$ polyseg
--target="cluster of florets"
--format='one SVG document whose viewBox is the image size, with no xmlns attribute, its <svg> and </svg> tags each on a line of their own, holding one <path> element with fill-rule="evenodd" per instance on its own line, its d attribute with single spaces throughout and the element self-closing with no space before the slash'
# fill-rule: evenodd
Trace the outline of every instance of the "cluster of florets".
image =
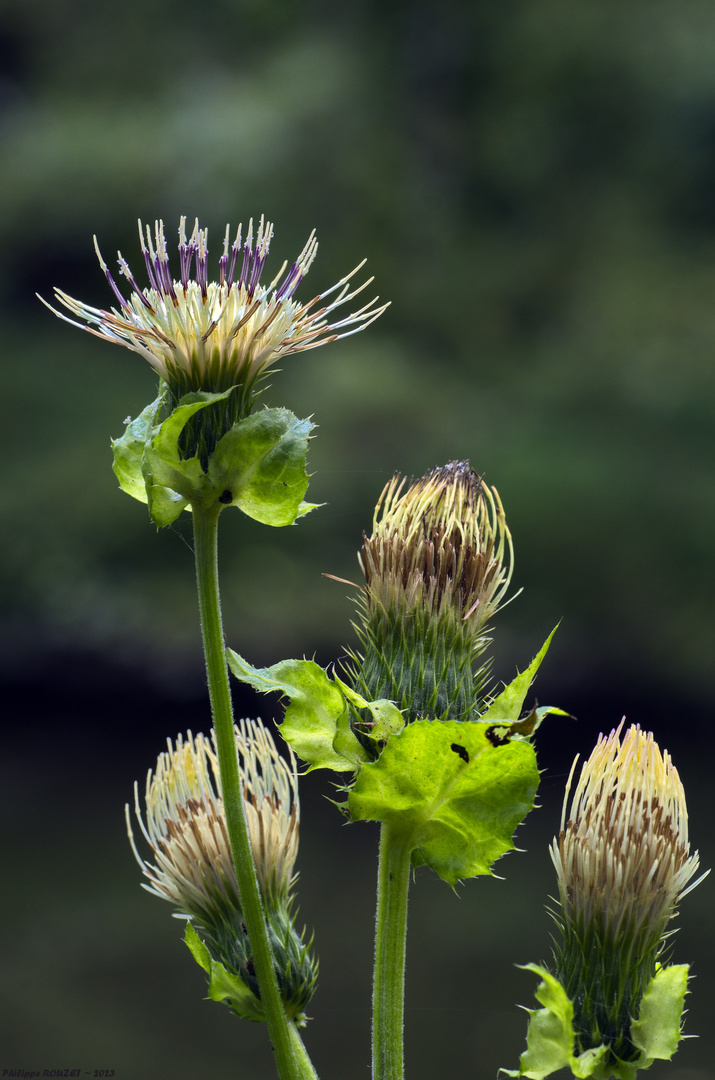
<svg viewBox="0 0 715 1080">
<path fill-rule="evenodd" d="M 513 563 L 513 548 L 497 489 L 487 487 L 466 462 L 451 462 L 405 487 L 406 479 L 396 474 L 385 487 L 376 506 L 371 537 L 364 534 L 361 559 L 366 581 L 366 596 L 368 607 L 424 607 L 435 617 L 447 607 L 476 631 L 484 625 L 498 609 L 509 585 Z"/>
<path fill-rule="evenodd" d="M 147 774 L 142 812 L 137 784 L 135 788 L 135 812 L 140 828 L 155 861 L 146 863 L 137 850 L 127 806 L 127 827 L 134 854 L 148 882 L 147 891 L 174 904 L 177 917 L 190 920 L 213 957 L 260 998 L 227 831 L 215 739 L 188 733 L 185 741 L 180 735 L 159 758 L 155 769 Z M 239 770 L 254 861 L 269 928 L 278 982 L 286 1005 L 299 1016 L 312 996 L 317 968 L 294 924 L 292 891 L 299 830 L 299 804 L 294 756 L 287 762 L 278 752 L 270 735 L 259 721 L 243 720 L 235 729 Z"/>
<path fill-rule="evenodd" d="M 667 752 L 662 754 L 652 735 L 632 725 L 620 740 L 623 723 L 607 737 L 602 735 L 581 773 L 567 812 L 570 784 L 567 789 L 559 835 L 550 850 L 557 873 L 561 909 L 557 918 L 564 940 L 556 949 L 556 974 L 576 1008 L 574 1023 L 581 1051 L 607 1043 L 618 1059 L 628 1060 L 635 1052 L 630 1036 L 631 1022 L 639 1013 L 640 1002 L 661 958 L 667 927 L 699 866 L 698 853 L 690 854 L 687 811 L 683 786 Z"/>
</svg>

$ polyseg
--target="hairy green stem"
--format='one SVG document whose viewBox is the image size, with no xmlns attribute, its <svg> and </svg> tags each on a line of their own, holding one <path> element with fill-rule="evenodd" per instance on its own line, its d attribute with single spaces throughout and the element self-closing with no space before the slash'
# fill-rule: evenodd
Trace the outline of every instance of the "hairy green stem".
<svg viewBox="0 0 715 1080">
<path fill-rule="evenodd" d="M 278 987 L 258 883 L 254 866 L 243 801 L 234 733 L 234 723 L 223 634 L 218 581 L 217 538 L 218 517 L 222 507 L 218 504 L 208 509 L 194 503 L 192 511 L 200 617 L 210 698 L 218 755 L 226 824 L 239 887 L 239 891 L 268 1029 L 280 1080 L 314 1080 L 315 1074 L 295 1027 L 287 1019 Z"/>
<path fill-rule="evenodd" d="M 383 824 L 380 841 L 373 997 L 373 1080 L 404 1080 L 403 1030 L 404 1026 L 404 995 L 407 913 L 411 847 L 408 836 L 393 831 L 387 824 Z"/>
<path fill-rule="evenodd" d="M 293 1047 L 297 1069 L 296 1075 L 303 1080 L 318 1080 L 317 1074 L 308 1055 L 298 1030 L 294 1023 L 290 1021 L 289 1028 L 289 1032 Z"/>
</svg>

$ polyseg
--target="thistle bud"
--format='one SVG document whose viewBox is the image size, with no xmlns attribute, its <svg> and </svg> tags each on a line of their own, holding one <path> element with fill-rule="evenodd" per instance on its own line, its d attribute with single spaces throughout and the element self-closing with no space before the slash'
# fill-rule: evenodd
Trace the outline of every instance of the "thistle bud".
<svg viewBox="0 0 715 1080">
<path fill-rule="evenodd" d="M 159 757 L 155 771 L 147 774 L 143 815 L 135 783 L 135 811 L 139 827 L 152 852 L 154 862 L 145 862 L 138 853 L 126 806 L 127 829 L 133 852 L 148 882 L 147 891 L 174 904 L 176 917 L 191 921 L 212 961 L 224 968 L 229 980 L 240 981 L 240 992 L 225 995 L 236 1013 L 249 1019 L 262 1019 L 262 1008 L 226 826 L 214 731 L 210 741 L 202 735 L 180 737 Z M 278 985 L 289 1017 L 299 1022 L 314 990 L 317 967 L 295 926 L 292 891 L 295 882 L 294 867 L 298 847 L 299 807 L 295 761 L 291 752 L 290 766 L 278 753 L 273 740 L 260 721 L 242 720 L 235 733 L 249 834 L 273 952 Z"/>
<path fill-rule="evenodd" d="M 680 901 L 705 875 L 691 882 L 699 864 L 698 853 L 690 854 L 685 797 L 682 784 L 667 752 L 662 754 L 652 736 L 631 725 L 620 742 L 623 723 L 607 737 L 602 736 L 582 770 L 566 816 L 576 759 L 567 786 L 559 835 L 552 844 L 551 854 L 558 877 L 560 912 L 554 914 L 564 939 L 555 947 L 555 971 L 531 963 L 526 967 L 543 978 L 535 995 L 544 1008 L 531 1012 L 526 1048 L 518 1070 L 502 1070 L 506 1075 L 541 1080 L 566 1066 L 577 1078 L 632 1080 L 656 1060 L 670 1060 L 680 1040 L 683 1009 L 688 980 L 688 965 L 666 965 L 665 946 L 670 934 L 667 929 Z"/>
<path fill-rule="evenodd" d="M 667 752 L 663 755 L 652 736 L 631 725 L 620 742 L 621 725 L 607 737 L 602 736 L 582 770 L 566 819 L 567 790 L 559 836 L 550 849 L 558 877 L 563 943 L 556 952 L 556 975 L 576 1007 L 575 1030 L 582 1051 L 606 1043 L 617 1058 L 628 1061 L 637 1054 L 631 1038 L 631 1020 L 638 1016 L 641 999 L 655 972 L 666 934 L 666 928 L 700 863 L 697 853 L 690 855 L 687 811 L 683 786 Z"/>
<path fill-rule="evenodd" d="M 360 602 L 360 625 L 356 627 L 364 652 L 353 657 L 355 686 L 369 700 L 385 698 L 395 701 L 409 721 L 425 716 L 447 720 L 465 720 L 483 705 L 489 663 L 475 671 L 475 662 L 488 645 L 487 624 L 501 604 L 511 579 L 513 553 L 511 538 L 497 490 L 486 486 L 466 462 L 452 462 L 408 484 L 396 474 L 383 491 L 375 510 L 372 535 L 364 537 L 360 560 L 366 583 Z"/>
</svg>

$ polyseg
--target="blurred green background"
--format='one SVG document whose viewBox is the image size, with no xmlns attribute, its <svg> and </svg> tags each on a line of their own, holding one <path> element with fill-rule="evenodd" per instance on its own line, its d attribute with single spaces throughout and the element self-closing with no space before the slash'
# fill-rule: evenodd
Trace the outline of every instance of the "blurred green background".
<svg viewBox="0 0 715 1080">
<path fill-rule="evenodd" d="M 268 271 L 295 257 L 315 226 L 321 251 L 298 297 L 308 301 L 366 256 L 377 290 L 393 306 L 366 334 L 286 360 L 264 399 L 316 419 L 310 498 L 327 504 L 293 529 L 270 531 L 231 513 L 221 519 L 227 639 L 256 664 L 304 653 L 328 664 L 351 643 L 349 590 L 321 576 L 357 577 L 355 553 L 379 492 L 395 469 L 411 474 L 463 457 L 500 490 L 516 545 L 515 585 L 525 591 L 496 620 L 495 675 L 507 679 L 530 659 L 553 624 L 564 619 L 535 692 L 576 714 L 578 722 L 555 720 L 539 736 L 544 805 L 519 831 L 521 848 L 497 867 L 507 879 L 469 882 L 455 894 L 422 872 L 413 891 L 408 961 L 407 1048 L 409 1077 L 492 1077 L 520 1053 L 534 980 L 512 964 L 548 958 L 550 926 L 543 905 L 555 884 L 546 852 L 571 759 L 627 713 L 671 749 L 689 793 L 694 843 L 712 865 L 712 739 L 715 584 L 715 6 L 702 0 L 514 0 L 503 2 L 224 0 L 0 1 L 0 279 L 3 407 L 1 474 L 2 678 L 0 1068 L 113 1068 L 120 1080 L 268 1079 L 273 1073 L 264 1033 L 210 1002 L 167 907 L 143 893 L 123 834 L 122 805 L 170 735 L 209 728 L 186 521 L 157 535 L 143 508 L 117 491 L 108 444 L 154 395 L 153 373 L 140 358 L 60 324 L 34 298 L 56 286 L 101 308 L 112 301 L 91 246 L 94 232 L 109 263 L 118 247 L 143 281 L 135 220 L 162 217 L 170 234 L 181 213 L 208 225 L 215 268 L 225 225 L 266 213 L 277 225 Z M 300 901 L 323 965 L 307 1041 L 321 1077 L 366 1077 L 376 837 L 370 827 L 342 827 L 324 776 L 305 781 Z M 672 1067 L 653 1067 L 652 1080 L 712 1078 L 715 943 L 710 883 L 685 900 L 675 959 L 695 963 L 687 1029 L 702 1036 L 684 1044 Z M 238 696 L 237 709 L 271 715 L 274 703 Z"/>
</svg>

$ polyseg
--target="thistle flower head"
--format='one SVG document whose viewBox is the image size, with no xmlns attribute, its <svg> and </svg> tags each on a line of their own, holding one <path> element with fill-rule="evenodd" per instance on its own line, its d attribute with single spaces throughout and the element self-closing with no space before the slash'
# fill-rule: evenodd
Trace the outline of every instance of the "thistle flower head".
<svg viewBox="0 0 715 1080">
<path fill-rule="evenodd" d="M 362 330 L 386 309 L 374 298 L 350 314 L 333 320 L 335 311 L 358 295 L 373 279 L 353 289 L 350 283 L 363 262 L 331 288 L 304 305 L 293 297 L 314 260 L 318 245 L 314 232 L 286 274 L 286 263 L 269 284 L 260 284 L 273 234 L 273 225 L 261 218 L 255 237 L 252 218 L 244 238 L 240 225 L 232 243 L 227 225 L 217 281 L 208 281 L 208 232 L 196 222 L 188 237 L 185 217 L 179 219 L 179 278 L 172 276 L 162 220 L 155 223 L 154 234 L 139 221 L 139 237 L 149 286 L 142 287 L 119 251 L 119 268 L 129 287 L 127 296 L 117 285 L 95 243 L 98 259 L 118 305 L 109 310 L 93 308 L 55 288 L 56 299 L 77 318 L 73 320 L 52 308 L 57 316 L 110 342 L 121 344 L 143 356 L 167 383 L 176 402 L 189 391 L 222 392 L 234 386 L 240 387 L 241 415 L 248 414 L 257 381 L 279 357 L 314 348 Z"/>
<path fill-rule="evenodd" d="M 368 607 L 378 603 L 388 609 L 392 603 L 409 608 L 424 606 L 436 615 L 447 605 L 473 627 L 482 627 L 498 609 L 510 582 L 513 560 L 511 536 L 506 524 L 502 505 L 496 489 L 485 486 L 466 462 L 452 462 L 434 470 L 405 487 L 406 479 L 396 474 L 384 489 L 376 506 L 371 537 L 364 535 L 361 562 L 365 575 Z"/>
<path fill-rule="evenodd" d="M 228 840 L 214 731 L 210 741 L 201 734 L 168 740 L 167 751 L 159 756 L 155 770 L 146 776 L 144 816 L 135 784 L 135 810 L 139 827 L 155 858 L 154 864 L 145 862 L 137 852 L 127 806 L 126 811 L 128 833 L 136 859 L 149 883 L 146 890 L 173 903 L 180 917 L 194 917 L 203 923 L 212 919 L 215 908 L 240 907 L 239 891 Z M 259 884 L 265 901 L 286 898 L 294 881 L 293 870 L 297 854 L 299 825 L 299 803 L 293 753 L 290 765 L 279 755 L 272 738 L 259 721 L 244 720 L 234 729 L 248 825 Z"/>
<path fill-rule="evenodd" d="M 135 808 L 138 824 L 155 860 L 146 863 L 136 848 L 127 806 L 127 829 L 133 852 L 148 882 L 144 887 L 151 893 L 174 904 L 178 918 L 187 918 L 200 933 L 200 946 L 224 971 L 219 980 L 226 993 L 219 994 L 239 1016 L 254 1020 L 264 1019 L 237 879 L 230 851 L 214 733 L 211 740 L 188 733 L 186 740 L 179 736 L 157 760 L 156 770 L 147 773 L 143 814 L 135 784 Z M 314 991 L 318 968 L 295 926 L 291 890 L 295 880 L 293 872 L 298 842 L 299 808 L 294 756 L 288 764 L 278 753 L 272 739 L 259 721 L 244 720 L 235 728 L 237 752 L 252 851 L 263 900 L 276 977 L 288 1015 L 299 1023 L 304 1022 L 304 1011 Z M 201 966 L 209 972 L 212 964 L 199 959 Z M 208 988 L 212 997 L 213 974 Z"/>
<path fill-rule="evenodd" d="M 688 817 L 683 786 L 667 751 L 662 754 L 651 733 L 642 732 L 638 725 L 631 726 L 620 741 L 623 723 L 607 737 L 601 735 L 588 761 L 584 765 L 566 818 L 569 789 L 564 802 L 560 835 L 550 849 L 558 877 L 564 917 L 584 923 L 601 918 L 615 939 L 627 922 L 659 938 L 699 865 L 698 853 L 690 854 L 688 835 Z"/>
<path fill-rule="evenodd" d="M 452 462 L 410 483 L 396 474 L 383 491 L 376 506 L 371 537 L 364 534 L 360 557 L 366 583 L 359 602 L 361 625 L 355 625 L 364 651 L 353 655 L 356 688 L 369 700 L 385 698 L 396 702 L 408 721 L 422 717 L 457 720 L 471 719 L 484 704 L 489 661 L 474 672 L 475 661 L 490 642 L 485 626 L 500 606 L 510 582 L 513 560 L 512 544 L 498 492 L 485 486 L 466 462 Z"/>
<path fill-rule="evenodd" d="M 572 773 L 567 788 L 559 836 L 550 850 L 557 873 L 561 910 L 557 918 L 564 940 L 556 947 L 556 973 L 574 1006 L 574 1024 L 581 1051 L 607 1044 L 617 1060 L 628 1061 L 638 1057 L 631 1038 L 631 1024 L 638 1015 L 643 994 L 656 972 L 667 936 L 666 927 L 676 911 L 679 900 L 698 883 L 691 881 L 699 865 L 698 853 L 690 854 L 687 808 L 682 784 L 667 752 L 662 754 L 652 735 L 632 725 L 621 739 L 623 723 L 607 737 L 601 735 L 581 774 L 567 811 Z"/>
</svg>

